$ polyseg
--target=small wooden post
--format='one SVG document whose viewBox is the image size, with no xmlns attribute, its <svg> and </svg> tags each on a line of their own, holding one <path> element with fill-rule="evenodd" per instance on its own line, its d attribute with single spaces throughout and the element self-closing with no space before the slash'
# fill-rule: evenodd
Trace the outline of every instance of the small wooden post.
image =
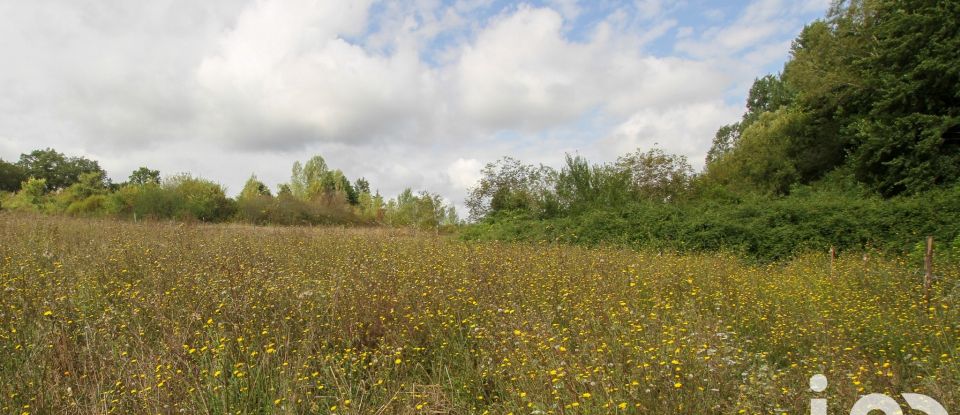
<svg viewBox="0 0 960 415">
<path fill-rule="evenodd" d="M 933 273 L 933 236 L 928 236 L 926 242 L 926 248 L 924 260 L 925 269 L 924 284 L 924 296 L 925 300 L 929 305 Z"/>
<path fill-rule="evenodd" d="M 830 271 L 832 277 L 834 273 L 834 268 L 836 257 L 836 250 L 834 246 L 831 246 L 829 251 L 830 255 Z"/>
</svg>

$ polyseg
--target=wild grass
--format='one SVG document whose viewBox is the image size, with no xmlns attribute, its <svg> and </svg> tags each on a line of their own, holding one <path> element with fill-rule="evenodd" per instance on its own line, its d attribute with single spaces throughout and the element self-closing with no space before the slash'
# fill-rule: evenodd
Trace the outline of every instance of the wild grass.
<svg viewBox="0 0 960 415">
<path fill-rule="evenodd" d="M 841 257 L 832 268 L 826 255 L 806 255 L 782 264 L 756 265 L 723 254 L 677 255 L 544 244 L 469 243 L 441 237 L 371 229 L 290 228 L 121 222 L 0 214 L 0 412 L 17 414 L 240 413 L 434 414 L 809 413 L 809 398 L 828 397 L 831 413 L 846 413 L 859 395 L 875 392 L 896 396 L 905 391 L 929 394 L 954 411 L 960 402 L 959 277 L 955 265 L 940 264 L 931 303 L 924 304 L 918 264 L 900 259 Z M 808 378 L 823 372 L 831 383 L 822 395 L 808 391 Z"/>
</svg>

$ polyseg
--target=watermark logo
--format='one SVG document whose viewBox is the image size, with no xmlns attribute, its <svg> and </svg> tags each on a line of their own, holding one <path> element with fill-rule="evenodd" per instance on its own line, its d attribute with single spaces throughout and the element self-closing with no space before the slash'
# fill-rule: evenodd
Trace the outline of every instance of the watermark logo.
<svg viewBox="0 0 960 415">
<path fill-rule="evenodd" d="M 879 411 L 887 415 L 898 415 L 904 413 L 898 402 L 888 395 L 873 393 L 861 397 L 854 405 L 850 411 L 850 415 L 867 415 L 874 411 Z M 926 395 L 911 393 L 903 393 L 902 397 L 911 409 L 930 415 L 948 415 L 946 409 L 937 401 Z M 825 391 L 828 385 L 827 378 L 820 373 L 810 378 L 810 390 L 819 393 Z M 827 415 L 827 399 L 810 399 L 811 415 Z"/>
</svg>

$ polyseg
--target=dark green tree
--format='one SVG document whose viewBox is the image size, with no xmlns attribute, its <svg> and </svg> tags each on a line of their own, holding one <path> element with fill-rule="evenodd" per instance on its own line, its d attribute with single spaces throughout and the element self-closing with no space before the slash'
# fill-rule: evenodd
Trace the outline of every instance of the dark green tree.
<svg viewBox="0 0 960 415">
<path fill-rule="evenodd" d="M 871 39 L 869 52 L 856 62 L 862 70 L 863 100 L 870 103 L 866 115 L 851 126 L 858 142 L 851 159 L 858 178 L 885 196 L 921 191 L 960 180 L 960 2 L 904 1 L 877 1 L 872 21 L 863 22 L 864 30 Z"/>
<path fill-rule="evenodd" d="M 354 188 L 358 194 L 362 194 L 367 193 L 365 194 L 370 194 L 370 186 L 368 181 L 365 178 L 361 177 L 356 180 L 354 184 Z"/>
<path fill-rule="evenodd" d="M 129 183 L 131 184 L 140 186 L 150 184 L 160 184 L 161 179 L 159 171 L 150 169 L 146 167 L 141 167 L 134 171 L 133 171 L 129 177 Z"/>
<path fill-rule="evenodd" d="M 25 170 L 16 164 L 6 162 L 0 159 L 0 191 L 5 191 L 14 192 L 20 190 L 21 184 L 27 177 Z"/>
<path fill-rule="evenodd" d="M 106 175 L 97 162 L 83 157 L 68 157 L 50 148 L 35 151 L 21 155 L 17 165 L 22 168 L 27 176 L 45 180 L 48 191 L 63 189 L 78 182 L 80 175 L 84 173 L 103 173 L 104 185 L 109 185 Z"/>
</svg>

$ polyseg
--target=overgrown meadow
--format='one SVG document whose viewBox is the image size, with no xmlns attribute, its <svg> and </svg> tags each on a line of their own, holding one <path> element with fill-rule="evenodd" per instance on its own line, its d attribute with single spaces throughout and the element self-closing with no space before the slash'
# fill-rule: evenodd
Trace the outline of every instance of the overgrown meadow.
<svg viewBox="0 0 960 415">
<path fill-rule="evenodd" d="M 263 413 L 412 414 L 809 413 L 810 398 L 828 397 L 831 413 L 846 413 L 859 395 L 875 392 L 896 396 L 905 391 L 929 394 L 954 412 L 960 403 L 960 327 L 957 266 L 939 262 L 931 301 L 924 304 L 919 262 L 848 254 L 832 265 L 825 254 L 811 254 L 783 263 L 755 265 L 724 254 L 675 255 L 607 248 L 590 249 L 548 244 L 477 243 L 383 229 L 293 228 L 102 221 L 8 214 L 0 214 L 0 411 L 13 414 Z M 822 395 L 809 391 L 808 379 L 820 372 L 831 382 Z"/>
</svg>

